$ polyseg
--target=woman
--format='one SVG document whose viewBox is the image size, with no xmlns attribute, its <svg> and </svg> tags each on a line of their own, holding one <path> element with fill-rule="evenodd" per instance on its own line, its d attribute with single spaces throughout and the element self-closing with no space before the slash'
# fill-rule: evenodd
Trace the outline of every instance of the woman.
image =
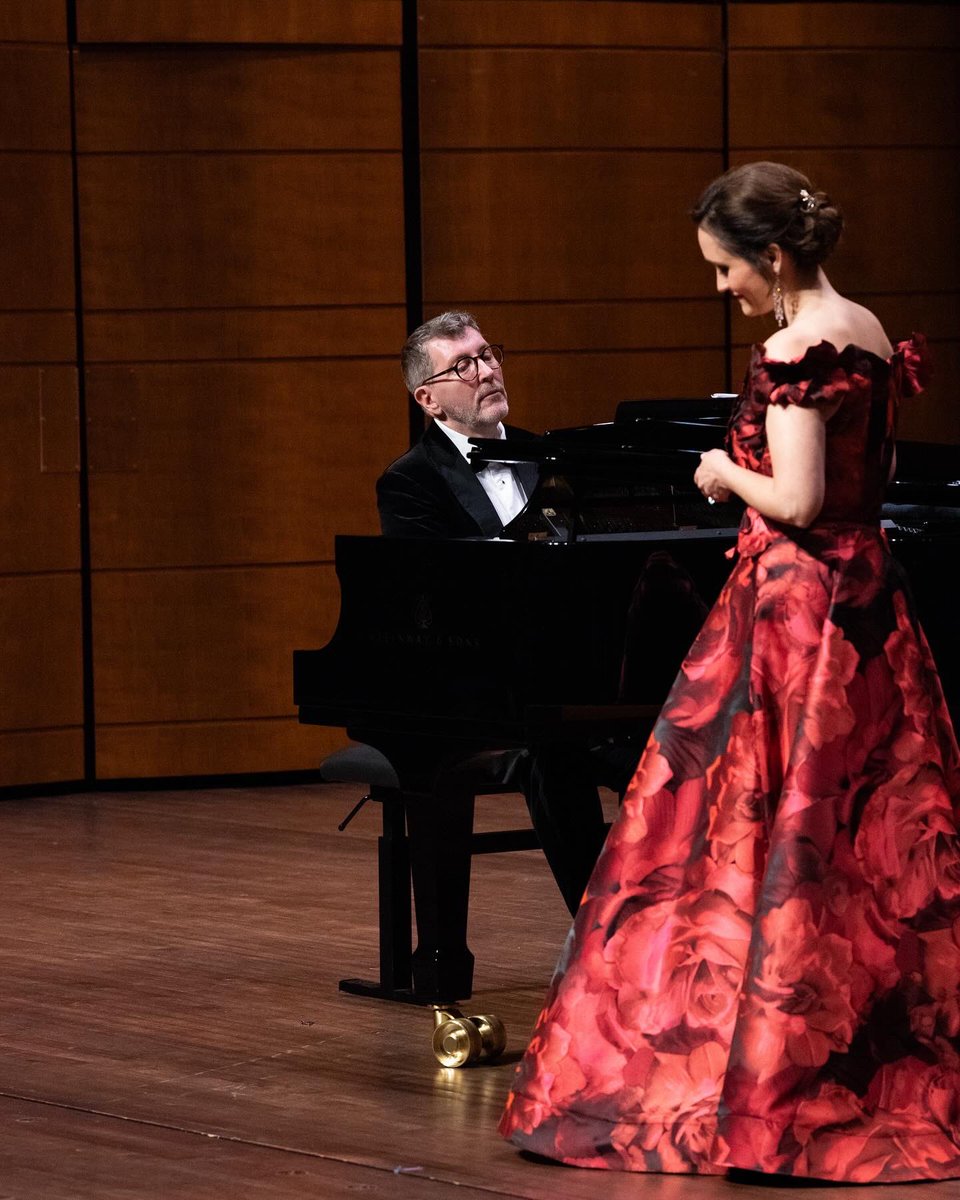
<svg viewBox="0 0 960 1200">
<path fill-rule="evenodd" d="M 709 501 L 737 494 L 747 503 L 733 573 L 680 670 L 589 885 L 500 1125 L 503 1133 L 528 1150 L 573 1164 L 624 1170 L 715 1173 L 736 1169 L 858 1183 L 960 1175 L 960 858 L 957 833 L 960 761 L 938 679 L 900 571 L 879 530 L 880 498 L 892 472 L 898 403 L 920 389 L 926 351 L 920 336 L 892 348 L 875 316 L 834 291 L 821 267 L 841 233 L 841 213 L 806 177 L 781 164 L 756 163 L 727 172 L 707 189 L 694 210 L 702 254 L 748 316 L 775 313 L 779 328 L 753 355 L 731 421 L 728 448 L 704 454 L 694 480 Z"/>
</svg>

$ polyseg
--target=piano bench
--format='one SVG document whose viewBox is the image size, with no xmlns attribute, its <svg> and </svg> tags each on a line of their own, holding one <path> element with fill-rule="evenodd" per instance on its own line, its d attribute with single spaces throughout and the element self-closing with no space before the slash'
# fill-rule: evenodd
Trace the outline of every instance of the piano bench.
<svg viewBox="0 0 960 1200">
<path fill-rule="evenodd" d="M 470 867 L 472 855 L 540 848 L 533 828 L 473 832 L 474 797 L 522 791 L 514 770 L 525 752 L 516 750 L 494 750 L 452 758 L 438 767 L 429 785 L 402 786 L 398 771 L 387 755 L 369 744 L 358 743 L 325 758 L 319 769 L 324 781 L 362 784 L 368 792 L 339 827 L 343 829 L 366 799 L 379 802 L 382 810 L 382 832 L 378 839 L 379 980 L 343 979 L 338 986 L 344 992 L 418 1004 L 448 1004 L 470 999 L 474 960 L 466 944 Z M 415 905 L 419 946 L 412 951 L 411 898 Z"/>
</svg>

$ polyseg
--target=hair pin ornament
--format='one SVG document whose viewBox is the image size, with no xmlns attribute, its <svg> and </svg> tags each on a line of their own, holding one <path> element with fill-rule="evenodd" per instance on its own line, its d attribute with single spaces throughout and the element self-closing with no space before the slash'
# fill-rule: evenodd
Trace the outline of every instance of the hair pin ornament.
<svg viewBox="0 0 960 1200">
<path fill-rule="evenodd" d="M 806 189 L 800 189 L 800 208 L 803 213 L 811 213 L 815 211 L 817 207 L 817 202 L 814 196 Z"/>
</svg>

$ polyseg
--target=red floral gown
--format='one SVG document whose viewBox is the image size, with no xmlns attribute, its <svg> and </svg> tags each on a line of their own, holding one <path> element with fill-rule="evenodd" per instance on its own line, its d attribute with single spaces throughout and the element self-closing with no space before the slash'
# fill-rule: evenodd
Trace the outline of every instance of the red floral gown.
<svg viewBox="0 0 960 1200">
<path fill-rule="evenodd" d="M 778 525 L 747 509 L 731 577 L 682 665 L 585 894 L 501 1122 L 501 1132 L 523 1148 L 579 1166 L 640 1171 L 719 1173 L 730 1167 L 841 1181 L 875 1182 L 960 1176 L 960 761 L 938 677 L 902 575 L 879 529 L 880 502 L 891 464 L 898 402 L 921 389 L 925 341 L 917 334 L 886 361 L 860 348 L 819 344 L 792 363 L 768 361 L 756 347 L 731 422 L 729 448 L 736 463 L 770 474 L 764 416 L 768 405 L 839 406 L 826 423 L 826 498 L 820 517 L 807 531 Z"/>
</svg>

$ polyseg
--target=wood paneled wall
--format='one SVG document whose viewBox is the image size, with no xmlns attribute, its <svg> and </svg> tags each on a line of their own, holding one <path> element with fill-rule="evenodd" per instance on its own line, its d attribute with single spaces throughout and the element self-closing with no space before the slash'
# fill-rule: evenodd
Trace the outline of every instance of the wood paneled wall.
<svg viewBox="0 0 960 1200">
<path fill-rule="evenodd" d="M 404 279 L 399 69 L 400 5 L 166 3 L 144 6 L 82 0 L 78 3 L 77 138 L 90 474 L 90 513 L 97 773 L 100 778 L 312 768 L 340 734 L 298 727 L 292 708 L 291 651 L 328 641 L 338 616 L 338 593 L 332 565 L 334 533 L 376 531 L 373 485 L 380 468 L 406 445 L 406 412 L 397 394 L 395 351 L 404 336 Z"/>
<path fill-rule="evenodd" d="M 901 430 L 903 436 L 960 443 L 960 242 L 956 215 L 960 210 L 960 13 L 954 5 L 875 3 L 734 3 L 729 12 L 730 164 L 775 157 L 803 170 L 841 203 L 847 222 L 846 234 L 828 267 L 837 288 L 877 311 L 894 340 L 918 329 L 928 333 L 935 355 L 935 378 L 929 392 L 905 408 Z M 756 329 L 737 313 L 733 336 L 741 348 L 756 337 Z"/>
<path fill-rule="evenodd" d="M 84 778 L 79 466 L 69 62 L 63 4 L 50 2 L 0 8 L 0 280 L 0 543 L 0 784 L 47 783 Z"/>
<path fill-rule="evenodd" d="M 609 419 L 619 399 L 702 394 L 737 383 L 748 343 L 765 335 L 714 297 L 687 212 L 702 187 L 727 163 L 772 156 L 797 164 L 842 201 L 850 225 L 831 272 L 838 285 L 876 309 L 894 335 L 924 328 L 937 351 L 938 383 L 905 416 L 907 434 L 960 441 L 957 245 L 960 21 L 948 4 L 612 0 L 417 0 L 422 277 L 405 279 L 402 121 L 413 99 L 401 86 L 403 0 L 153 0 L 9 0 L 0 9 L 0 257 L 5 287 L 0 307 L 0 497 L 6 518 L 0 540 L 0 783 L 207 774 L 313 767 L 338 734 L 297 725 L 291 701 L 290 650 L 328 640 L 340 605 L 331 554 L 335 532 L 375 532 L 374 477 L 408 443 L 406 407 L 396 363 L 411 294 L 422 288 L 427 316 L 453 305 L 474 310 L 488 336 L 505 342 L 513 419 L 536 429 Z M 84 713 L 82 579 L 89 579 L 90 709 Z M 82 562 L 81 499 L 88 505 L 89 548 Z M 77 416 L 85 413 L 86 459 L 78 459 Z M 84 719 L 96 754 L 83 764 Z"/>
<path fill-rule="evenodd" d="M 709 301 L 687 211 L 691 199 L 723 166 L 722 11 L 717 3 L 621 3 L 590 0 L 457 0 L 421 0 L 421 122 L 425 299 L 430 312 L 460 305 L 476 313 L 488 337 L 507 343 L 506 372 L 513 420 L 536 429 L 607 420 L 620 399 L 708 393 L 724 383 L 723 310 Z"/>
<path fill-rule="evenodd" d="M 487 335 L 508 345 L 507 377 L 514 419 L 535 429 L 609 419 L 619 399 L 706 394 L 739 383 L 748 345 L 768 332 L 733 312 L 730 344 L 722 301 L 708 299 L 713 281 L 700 260 L 687 212 L 704 185 L 725 166 L 766 157 L 792 162 L 837 196 L 848 214 L 848 232 L 830 267 L 838 285 L 876 310 L 895 337 L 923 328 L 935 344 L 938 383 L 903 418 L 906 436 L 960 441 L 960 408 L 950 383 L 960 370 L 958 244 L 960 23 L 954 6 L 880 3 L 623 3 L 583 0 L 420 0 L 424 285 L 428 315 L 454 305 L 475 310 Z"/>
</svg>

